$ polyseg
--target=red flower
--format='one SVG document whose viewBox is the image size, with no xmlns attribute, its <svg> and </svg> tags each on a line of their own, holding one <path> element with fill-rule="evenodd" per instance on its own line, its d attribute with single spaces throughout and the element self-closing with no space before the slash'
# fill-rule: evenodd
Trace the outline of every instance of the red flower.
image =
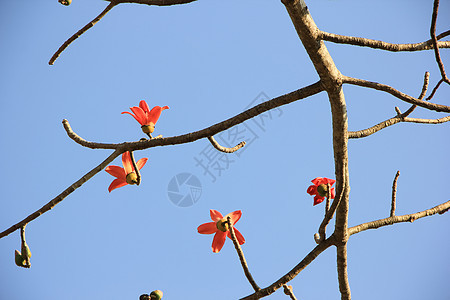
<svg viewBox="0 0 450 300">
<path fill-rule="evenodd" d="M 109 192 L 117 188 L 124 186 L 128 184 L 132 185 L 137 183 L 137 175 L 134 171 L 131 159 L 130 153 L 128 151 L 122 154 L 122 161 L 124 168 L 118 166 L 112 165 L 106 167 L 105 171 L 116 178 L 110 185 L 108 189 Z M 136 164 L 139 170 L 146 164 L 148 158 L 143 158 L 136 162 Z"/>
<path fill-rule="evenodd" d="M 227 217 L 230 216 L 231 218 L 231 222 L 233 226 L 240 218 L 242 214 L 240 210 L 235 211 L 223 217 L 221 213 L 215 210 L 210 210 L 210 215 L 213 222 L 204 223 L 198 227 L 198 232 L 202 234 L 215 234 L 212 244 L 212 249 L 214 253 L 218 253 L 222 248 L 225 242 L 227 235 L 231 240 L 231 235 L 229 229 L 227 221 Z M 241 233 L 235 228 L 234 229 L 235 235 L 240 245 L 244 244 L 245 240 Z"/>
<path fill-rule="evenodd" d="M 129 114 L 133 116 L 141 125 L 141 127 L 144 133 L 153 133 L 155 125 L 158 120 L 160 116 L 162 111 L 170 108 L 167 106 L 162 107 L 158 106 L 154 107 L 150 110 L 147 104 L 144 100 L 140 100 L 139 107 L 129 107 L 132 113 L 128 112 L 122 112 L 122 114 Z"/>
<path fill-rule="evenodd" d="M 318 177 L 310 181 L 314 184 L 310 186 L 309 186 L 307 190 L 307 193 L 311 195 L 315 195 L 314 200 L 314 204 L 312 205 L 316 205 L 320 203 L 324 200 L 327 195 L 327 184 L 333 185 L 336 181 L 336 180 L 326 178 Z M 333 199 L 335 198 L 335 189 L 331 188 L 330 194 L 330 198 Z"/>
</svg>

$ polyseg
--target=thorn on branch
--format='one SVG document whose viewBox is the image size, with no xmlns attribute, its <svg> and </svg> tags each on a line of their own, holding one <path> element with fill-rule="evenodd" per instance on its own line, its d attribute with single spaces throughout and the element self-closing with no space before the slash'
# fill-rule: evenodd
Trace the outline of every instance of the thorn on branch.
<svg viewBox="0 0 450 300">
<path fill-rule="evenodd" d="M 400 171 L 397 171 L 397 172 L 394 179 L 392 189 L 392 199 L 391 206 L 390 217 L 391 217 L 395 216 L 396 204 L 396 199 L 397 185 L 397 181 L 399 177 L 400 173 Z"/>
<path fill-rule="evenodd" d="M 245 146 L 246 142 L 244 141 L 241 142 L 234 147 L 232 148 L 224 147 L 219 144 L 214 138 L 213 136 L 209 136 L 208 139 L 214 147 L 215 148 L 219 151 L 226 153 L 232 153 Z"/>
</svg>

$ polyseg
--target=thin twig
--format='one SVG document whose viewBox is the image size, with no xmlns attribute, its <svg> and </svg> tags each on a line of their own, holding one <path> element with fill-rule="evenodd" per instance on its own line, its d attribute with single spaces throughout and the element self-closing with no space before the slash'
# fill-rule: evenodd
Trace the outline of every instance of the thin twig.
<svg viewBox="0 0 450 300">
<path fill-rule="evenodd" d="M 240 261 L 244 271 L 245 275 L 255 291 L 256 292 L 260 290 L 260 288 L 256 283 L 253 278 L 250 272 L 246 261 L 241 247 L 236 237 L 232 222 L 231 221 L 231 217 L 229 216 L 228 215 L 227 220 L 228 224 L 230 233 L 236 250 L 238 254 Z"/>
<path fill-rule="evenodd" d="M 446 202 L 429 209 L 416 213 L 398 216 L 394 216 L 365 223 L 349 228 L 349 236 L 369 229 L 376 229 L 385 226 L 392 225 L 396 223 L 405 222 L 412 222 L 416 220 L 424 217 L 431 216 L 437 214 L 441 214 L 446 211 L 450 209 L 450 200 Z"/>
<path fill-rule="evenodd" d="M 137 177 L 136 181 L 137 179 L 136 185 L 140 185 L 141 181 L 141 177 L 139 169 L 137 166 L 134 156 L 133 151 L 128 151 L 130 152 L 130 156 L 132 163 L 134 169 L 137 176 Z"/>
<path fill-rule="evenodd" d="M 450 112 L 450 106 L 443 105 L 427 102 L 413 97 L 403 93 L 397 90 L 390 86 L 383 84 L 369 81 L 361 79 L 354 78 L 342 75 L 342 79 L 343 83 L 355 85 L 374 89 L 386 92 L 401 100 L 421 107 L 440 112 Z"/>
<path fill-rule="evenodd" d="M 87 141 L 86 140 L 82 138 L 73 131 L 68 121 L 69 120 L 64 119 L 62 122 L 68 136 L 77 143 L 85 147 L 93 149 L 114 149 L 114 150 L 118 148 L 118 144 L 111 144 L 99 143 Z"/>
<path fill-rule="evenodd" d="M 287 284 L 283 284 L 284 292 L 286 295 L 290 296 L 290 299 L 293 300 L 297 300 L 297 299 L 294 294 L 293 291 L 292 286 L 288 286 Z"/>
<path fill-rule="evenodd" d="M 56 205 L 66 198 L 70 194 L 80 187 L 87 181 L 103 169 L 109 164 L 117 157 L 123 152 L 119 148 L 110 155 L 102 162 L 97 166 L 87 173 L 77 181 L 71 185 L 45 205 L 21 221 L 0 233 L 0 239 L 8 235 L 21 227 L 26 224 L 37 218 L 41 215 L 50 210 Z"/>
<path fill-rule="evenodd" d="M 428 89 L 430 72 L 425 72 L 424 77 L 422 88 L 421 92 L 418 98 L 419 100 L 423 100 L 423 99 L 425 96 Z M 412 105 L 409 109 L 402 114 L 400 112 L 399 116 L 404 118 L 411 114 L 415 109 L 418 106 L 416 105 Z M 427 100 L 429 100 L 428 98 Z"/>
<path fill-rule="evenodd" d="M 232 148 L 224 147 L 219 144 L 214 138 L 213 136 L 209 136 L 208 139 L 214 147 L 216 149 L 222 152 L 227 153 L 232 153 L 245 146 L 246 142 L 244 141 L 241 142 L 234 147 Z"/>
<path fill-rule="evenodd" d="M 397 171 L 397 172 L 394 179 L 392 187 L 392 197 L 391 206 L 390 217 L 391 217 L 395 216 L 396 202 L 397 185 L 397 181 L 399 177 L 400 173 L 400 171 Z"/>
<path fill-rule="evenodd" d="M 113 0 L 99 15 L 77 32 L 64 42 L 62 46 L 55 52 L 51 58 L 48 63 L 49 65 L 53 65 L 55 61 L 60 55 L 69 45 L 83 34 L 92 27 L 106 15 L 112 8 L 118 4 L 118 2 Z"/>
<path fill-rule="evenodd" d="M 434 96 L 440 86 L 440 85 L 445 81 L 441 78 L 433 89 L 429 97 L 428 96 L 426 100 L 431 100 Z"/>
<path fill-rule="evenodd" d="M 319 235 L 319 242 L 324 241 L 326 237 L 326 228 L 329 223 L 333 217 L 334 214 L 338 206 L 341 201 L 343 193 L 343 190 L 339 195 L 339 196 L 334 199 L 332 203 L 330 208 L 327 211 L 324 218 L 319 227 L 318 233 Z M 328 189 L 327 202 L 329 202 L 330 195 L 331 191 L 331 186 L 327 183 Z M 342 186 L 346 185 L 345 184 L 345 177 L 344 179 L 344 183 L 343 181 Z"/>
<path fill-rule="evenodd" d="M 388 43 L 382 41 L 365 38 L 341 35 L 320 31 L 319 35 L 320 39 L 331 42 L 366 47 L 395 52 L 406 51 L 418 51 L 429 50 L 433 49 L 433 42 L 431 39 L 427 41 L 419 43 L 403 44 Z M 438 46 L 441 48 L 450 48 L 450 41 L 444 41 L 442 42 L 438 42 Z M 446 31 L 438 36 L 439 39 L 450 35 L 450 31 Z"/>
<path fill-rule="evenodd" d="M 191 3 L 197 0 L 118 0 L 115 2 L 120 3 L 126 3 L 143 4 L 157 6 L 168 6 Z M 113 1 L 111 0 L 105 0 L 108 1 Z"/>
<path fill-rule="evenodd" d="M 442 79 L 448 84 L 450 84 L 450 80 L 447 77 L 444 66 L 443 62 L 442 62 L 439 50 L 439 46 L 437 41 L 436 32 L 436 25 L 439 6 L 439 0 L 434 0 L 432 18 L 430 29 L 431 40 L 432 40 L 435 55 L 436 61 L 439 67 Z"/>
</svg>

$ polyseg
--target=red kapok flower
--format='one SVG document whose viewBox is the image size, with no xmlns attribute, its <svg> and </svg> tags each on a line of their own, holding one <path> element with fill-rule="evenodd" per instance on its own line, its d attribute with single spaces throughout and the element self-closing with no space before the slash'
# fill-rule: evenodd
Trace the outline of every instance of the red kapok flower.
<svg viewBox="0 0 450 300">
<path fill-rule="evenodd" d="M 320 203 L 324 200 L 327 195 L 327 184 L 333 185 L 336 181 L 336 180 L 326 178 L 318 177 L 310 181 L 314 184 L 310 186 L 309 186 L 307 190 L 307 193 L 311 195 L 315 195 L 314 200 L 314 204 L 312 205 L 316 205 Z M 335 198 L 335 189 L 331 188 L 330 194 L 330 198 L 333 199 Z"/>
<path fill-rule="evenodd" d="M 231 218 L 231 222 L 233 226 L 236 237 L 240 245 L 244 244 L 245 240 L 241 233 L 235 228 L 234 229 L 234 224 L 239 220 L 242 214 L 240 210 L 235 211 L 223 217 L 221 213 L 215 210 L 210 209 L 210 215 L 213 222 L 204 223 L 198 227 L 198 232 L 202 234 L 215 234 L 212 244 L 212 249 L 214 253 L 218 253 L 222 248 L 225 242 L 227 235 L 231 240 L 231 235 L 227 221 L 228 216 L 232 217 Z"/>
<path fill-rule="evenodd" d="M 108 189 L 109 192 L 117 188 L 130 184 L 130 185 L 137 184 L 137 175 L 134 170 L 131 159 L 130 152 L 127 151 L 122 154 L 122 161 L 124 168 L 118 166 L 112 165 L 106 167 L 105 171 L 116 178 L 110 185 Z M 139 170 L 146 164 L 148 158 L 142 158 L 135 163 Z"/>
<path fill-rule="evenodd" d="M 170 108 L 167 106 L 162 107 L 158 106 L 153 107 L 150 111 L 148 104 L 144 100 L 140 100 L 139 107 L 129 107 L 132 113 L 128 112 L 122 112 L 122 114 L 129 114 L 133 116 L 141 125 L 142 131 L 147 134 L 153 133 L 155 125 L 158 120 L 160 116 L 162 111 Z"/>
</svg>

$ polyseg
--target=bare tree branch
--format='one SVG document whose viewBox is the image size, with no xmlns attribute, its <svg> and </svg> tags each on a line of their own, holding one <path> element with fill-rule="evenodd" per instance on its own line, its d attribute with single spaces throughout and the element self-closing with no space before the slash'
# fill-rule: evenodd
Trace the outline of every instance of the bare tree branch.
<svg viewBox="0 0 450 300">
<path fill-rule="evenodd" d="M 347 258 L 347 242 L 343 242 L 337 245 L 337 271 L 338 275 L 339 289 L 341 294 L 341 298 L 342 300 L 347 299 L 351 299 L 351 295 L 349 281 L 348 281 Z"/>
<path fill-rule="evenodd" d="M 385 128 L 401 122 L 419 123 L 424 124 L 439 124 L 444 123 L 450 121 L 450 116 L 445 117 L 437 119 L 431 119 L 409 118 L 410 117 L 404 118 L 397 116 L 386 120 L 378 124 L 366 129 L 357 131 L 349 131 L 348 136 L 350 139 L 354 139 L 366 137 L 371 135 Z"/>
<path fill-rule="evenodd" d="M 227 222 L 229 227 L 229 231 L 232 238 L 233 243 L 237 252 L 242 266 L 244 271 L 245 275 L 255 291 L 256 292 L 260 290 L 260 287 L 257 285 L 250 272 L 245 258 L 241 247 L 236 237 L 232 222 L 231 223 L 231 218 L 229 215 L 227 218 Z"/>
<path fill-rule="evenodd" d="M 160 138 L 134 142 L 128 142 L 117 144 L 109 144 L 89 142 L 76 135 L 72 130 L 67 120 L 63 120 L 64 127 L 68 135 L 76 142 L 85 147 L 93 149 L 122 149 L 122 151 L 130 151 L 141 150 L 159 146 L 173 145 L 187 143 L 211 136 L 223 131 L 274 108 L 300 100 L 316 94 L 323 91 L 324 89 L 320 81 L 311 85 L 267 101 L 253 107 L 231 118 L 201 130 L 174 137 Z"/>
<path fill-rule="evenodd" d="M 436 32 L 436 25 L 438 12 L 439 4 L 439 0 L 434 0 L 433 11 L 432 16 L 432 20 L 430 28 L 430 33 L 435 55 L 436 60 L 438 64 L 442 78 L 442 80 L 446 82 L 448 84 L 450 84 L 450 80 L 447 77 L 444 66 L 443 62 L 442 62 L 439 50 L 439 46 L 437 41 Z"/>
<path fill-rule="evenodd" d="M 233 148 L 229 148 L 221 146 L 214 138 L 213 136 L 209 136 L 208 139 L 210 141 L 214 148 L 218 150 L 219 151 L 226 153 L 231 153 L 236 152 L 236 151 L 244 146 L 245 146 L 246 142 L 244 141 L 241 142 L 234 147 Z"/>
<path fill-rule="evenodd" d="M 158 6 L 168 6 L 175 5 L 191 3 L 197 0 L 118 0 L 115 2 L 120 3 L 129 3 L 142 4 Z M 107 1 L 111 1 L 112 3 L 112 0 L 104 0 Z"/>
<path fill-rule="evenodd" d="M 112 8 L 118 4 L 117 1 L 113 0 L 99 15 L 77 32 L 68 39 L 54 54 L 51 58 L 48 63 L 49 65 L 53 65 L 55 61 L 60 55 L 69 45 L 83 34 L 92 27 L 106 15 Z"/>
<path fill-rule="evenodd" d="M 70 194 L 80 187 L 87 181 L 103 169 L 122 153 L 120 150 L 116 150 L 102 162 L 97 166 L 82 177 L 45 205 L 21 221 L 4 231 L 0 233 L 0 239 L 6 236 L 30 222 L 37 218 L 41 215 L 50 210 L 56 205 L 66 198 Z"/>
<path fill-rule="evenodd" d="M 400 173 L 400 171 L 397 171 L 397 172 L 394 179 L 392 189 L 392 199 L 391 204 L 390 217 L 391 217 L 395 216 L 396 204 L 396 199 L 397 185 L 397 181 L 399 177 Z"/>
<path fill-rule="evenodd" d="M 369 229 L 376 229 L 384 226 L 391 225 L 402 222 L 412 222 L 418 219 L 429 216 L 437 214 L 441 214 L 446 211 L 450 210 L 450 200 L 446 202 L 432 208 L 416 213 L 398 216 L 394 216 L 365 223 L 349 228 L 349 236 Z"/>
<path fill-rule="evenodd" d="M 292 269 L 286 274 L 269 286 L 261 290 L 243 298 L 240 300 L 252 300 L 259 299 L 266 296 L 270 295 L 294 278 L 312 262 L 316 258 L 324 251 L 334 244 L 334 237 L 333 235 L 318 245 L 310 252 Z"/>
<path fill-rule="evenodd" d="M 403 44 L 399 44 L 389 43 L 378 40 L 369 39 L 365 38 L 341 35 L 320 31 L 319 35 L 321 39 L 327 41 L 336 43 L 353 45 L 358 46 L 367 47 L 389 51 L 395 52 L 408 51 L 417 51 L 430 50 L 434 48 L 433 43 L 431 39 L 427 41 L 419 43 Z M 450 41 L 443 41 L 436 44 L 441 48 L 450 48 Z M 450 31 L 446 31 L 439 36 L 441 38 L 450 35 Z"/>
<path fill-rule="evenodd" d="M 401 100 L 421 107 L 440 112 L 450 112 L 450 106 L 436 104 L 428 102 L 412 97 L 397 90 L 387 85 L 375 82 L 368 81 L 361 79 L 354 78 L 342 75 L 342 79 L 343 83 L 345 83 L 374 89 L 386 92 Z"/>
</svg>

